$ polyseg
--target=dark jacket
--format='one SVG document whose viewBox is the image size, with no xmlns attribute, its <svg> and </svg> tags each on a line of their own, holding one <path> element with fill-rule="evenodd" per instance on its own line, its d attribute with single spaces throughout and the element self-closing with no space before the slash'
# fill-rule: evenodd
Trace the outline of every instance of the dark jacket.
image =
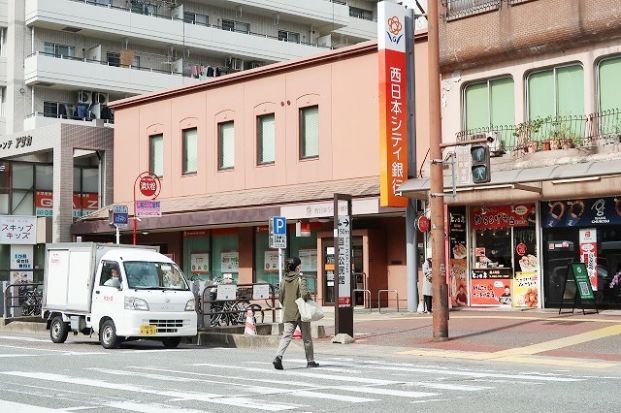
<svg viewBox="0 0 621 413">
<path fill-rule="evenodd" d="M 283 318 L 283 322 L 291 322 L 299 320 L 301 317 L 295 300 L 301 296 L 305 301 L 311 298 L 306 281 L 303 276 L 296 272 L 288 272 L 283 278 L 280 285 L 280 301 L 284 309 Z"/>
</svg>

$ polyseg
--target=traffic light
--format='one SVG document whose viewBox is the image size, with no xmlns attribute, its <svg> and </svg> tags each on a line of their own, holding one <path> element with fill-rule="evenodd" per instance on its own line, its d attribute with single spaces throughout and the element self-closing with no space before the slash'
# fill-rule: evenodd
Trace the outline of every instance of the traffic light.
<svg viewBox="0 0 621 413">
<path fill-rule="evenodd" d="M 491 178 L 490 163 L 490 152 L 488 144 L 471 145 L 471 153 L 472 167 L 471 165 L 473 183 L 477 184 L 490 182 Z"/>
</svg>

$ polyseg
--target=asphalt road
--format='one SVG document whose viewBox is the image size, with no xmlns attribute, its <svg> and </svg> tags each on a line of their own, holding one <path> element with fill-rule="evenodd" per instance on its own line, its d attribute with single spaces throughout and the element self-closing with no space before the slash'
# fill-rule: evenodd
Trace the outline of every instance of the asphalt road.
<svg viewBox="0 0 621 413">
<path fill-rule="evenodd" d="M 157 342 L 131 342 L 116 350 L 105 350 L 92 338 L 77 335 L 61 345 L 52 344 L 45 334 L 0 331 L 0 413 L 91 412 L 170 412 L 174 413 L 287 411 L 298 412 L 488 412 L 619 412 L 618 390 L 621 386 L 621 370 L 562 366 L 445 359 L 398 354 L 387 347 L 384 352 L 368 351 L 368 347 L 359 344 L 343 345 L 317 342 L 316 357 L 321 366 L 315 369 L 306 369 L 301 342 L 294 342 L 285 356 L 285 371 L 277 371 L 271 366 L 274 348 L 242 349 L 196 347 L 182 344 L 179 349 L 166 350 Z"/>
</svg>

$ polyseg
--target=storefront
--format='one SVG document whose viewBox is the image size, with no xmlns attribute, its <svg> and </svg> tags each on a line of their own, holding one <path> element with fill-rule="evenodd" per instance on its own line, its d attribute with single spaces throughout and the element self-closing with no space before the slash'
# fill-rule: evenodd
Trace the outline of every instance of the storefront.
<svg viewBox="0 0 621 413">
<path fill-rule="evenodd" d="M 604 197 L 602 198 L 584 199 L 549 202 L 542 204 L 543 250 L 545 305 L 549 307 L 555 307 L 560 305 L 567 265 L 572 262 L 585 262 L 599 308 L 621 308 L 621 197 Z"/>
</svg>

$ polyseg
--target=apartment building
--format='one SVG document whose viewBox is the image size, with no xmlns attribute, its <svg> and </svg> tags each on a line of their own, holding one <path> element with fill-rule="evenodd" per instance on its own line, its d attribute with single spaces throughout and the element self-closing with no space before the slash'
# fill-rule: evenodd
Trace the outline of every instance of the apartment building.
<svg viewBox="0 0 621 413">
<path fill-rule="evenodd" d="M 445 197 L 448 204 L 449 281 L 452 305 L 534 307 L 572 306 L 575 286 L 567 282 L 568 263 L 584 262 L 599 307 L 621 308 L 621 200 L 619 188 L 621 180 L 621 3 L 602 0 L 447 0 L 440 21 L 440 60 L 442 76 L 442 132 L 444 142 L 460 142 L 486 137 L 492 140 L 491 181 L 486 184 L 472 184 L 469 147 L 465 146 L 447 150 L 457 155 L 456 197 Z M 401 187 L 411 196 L 427 197 L 429 193 L 429 174 L 425 171 L 422 176 Z M 445 191 L 451 191 L 451 177 L 445 176 Z"/>
</svg>

